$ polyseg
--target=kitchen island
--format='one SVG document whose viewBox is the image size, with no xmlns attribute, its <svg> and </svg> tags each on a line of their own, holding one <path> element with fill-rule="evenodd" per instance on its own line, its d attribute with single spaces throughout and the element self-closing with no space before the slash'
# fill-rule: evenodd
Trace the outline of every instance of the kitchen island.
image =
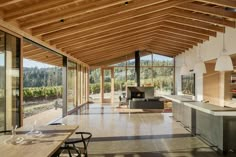
<svg viewBox="0 0 236 157">
<path fill-rule="evenodd" d="M 183 124 L 185 128 L 189 130 L 193 136 L 197 136 L 207 141 L 208 143 L 222 152 L 235 151 L 236 149 L 236 108 L 223 107 L 207 103 L 199 102 L 193 100 L 189 97 L 173 95 L 169 95 L 167 96 L 162 96 L 165 98 L 172 101 L 173 105 L 172 110 L 174 118 L 178 121 Z"/>
</svg>

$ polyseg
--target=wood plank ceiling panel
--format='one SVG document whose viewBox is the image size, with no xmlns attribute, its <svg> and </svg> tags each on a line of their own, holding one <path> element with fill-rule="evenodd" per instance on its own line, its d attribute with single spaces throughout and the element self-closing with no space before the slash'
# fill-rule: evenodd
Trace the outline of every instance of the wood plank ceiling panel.
<svg viewBox="0 0 236 157">
<path fill-rule="evenodd" d="M 236 13 L 231 11 L 236 7 L 236 2 L 229 0 L 144 0 L 54 0 L 46 1 L 44 0 L 0 0 L 1 18 L 15 26 L 50 44 L 90 65 L 97 66 L 122 61 L 126 58 L 133 58 L 133 52 L 137 50 L 153 52 L 171 57 L 190 49 L 207 40 L 211 37 L 216 37 L 217 32 L 225 33 L 225 27 L 230 27 L 235 28 Z M 24 41 L 23 48 L 25 57 L 46 62 L 56 65 L 60 64 L 61 59 L 54 55 L 50 54 L 46 51 Z"/>
</svg>

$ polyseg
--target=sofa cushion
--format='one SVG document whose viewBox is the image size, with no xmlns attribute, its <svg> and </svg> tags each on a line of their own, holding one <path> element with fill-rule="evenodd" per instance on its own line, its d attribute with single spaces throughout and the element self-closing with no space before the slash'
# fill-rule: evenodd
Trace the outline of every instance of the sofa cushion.
<svg viewBox="0 0 236 157">
<path fill-rule="evenodd" d="M 144 98 L 133 98 L 132 101 L 146 101 L 146 99 Z"/>
</svg>

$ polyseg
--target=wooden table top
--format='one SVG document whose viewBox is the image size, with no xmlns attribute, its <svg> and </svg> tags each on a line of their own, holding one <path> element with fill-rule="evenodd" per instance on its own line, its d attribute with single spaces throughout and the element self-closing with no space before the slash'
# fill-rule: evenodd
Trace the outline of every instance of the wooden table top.
<svg viewBox="0 0 236 157">
<path fill-rule="evenodd" d="M 77 125 L 50 125 L 46 126 L 42 126 L 35 128 L 43 133 L 39 134 L 27 134 L 30 130 L 26 128 L 21 128 L 17 129 L 16 136 L 16 137 L 21 142 L 17 143 L 13 142 L 11 140 L 12 135 L 0 135 L 0 156 L 7 157 L 17 157 L 15 156 L 24 157 L 45 157 L 50 156 L 55 153 L 68 137 L 74 133 L 78 127 Z"/>
</svg>

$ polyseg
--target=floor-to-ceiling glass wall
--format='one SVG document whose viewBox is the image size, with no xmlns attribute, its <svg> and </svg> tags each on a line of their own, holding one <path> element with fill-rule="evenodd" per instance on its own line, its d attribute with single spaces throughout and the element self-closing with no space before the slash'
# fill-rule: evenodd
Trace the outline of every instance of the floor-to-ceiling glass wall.
<svg viewBox="0 0 236 157">
<path fill-rule="evenodd" d="M 4 130 L 5 128 L 5 110 L 6 106 L 5 99 L 5 92 L 6 88 L 5 83 L 5 33 L 0 31 L 0 131 Z"/>
<path fill-rule="evenodd" d="M 36 121 L 37 125 L 45 125 L 61 117 L 62 117 L 63 102 L 62 95 L 63 90 L 62 79 L 63 74 L 62 69 L 63 63 L 62 56 L 40 46 L 25 39 L 24 41 L 23 52 L 24 57 L 23 62 L 23 94 L 24 92 L 23 101 L 23 107 L 24 113 L 23 126 L 30 126 Z"/>
<path fill-rule="evenodd" d="M 123 98 L 127 95 L 125 94 L 126 90 L 126 67 L 124 66 L 120 67 L 114 67 L 114 102 L 119 102 L 120 100 L 119 101 L 119 96 L 123 97 Z"/>
<path fill-rule="evenodd" d="M 153 83 L 155 90 L 155 96 L 170 94 L 173 94 L 174 92 L 174 59 L 170 57 L 163 56 L 155 54 L 153 54 Z"/>
<path fill-rule="evenodd" d="M 21 44 L 20 38 L 14 36 L 7 33 L 1 31 L 0 34 L 0 130 L 5 130 L 12 129 L 12 127 L 17 125 L 19 127 L 21 123 L 20 119 L 21 115 L 20 91 L 20 53 L 21 55 L 20 48 L 20 42 Z"/>
<path fill-rule="evenodd" d="M 97 69 L 90 69 L 89 78 L 89 101 L 92 102 L 101 102 L 100 97 L 101 99 L 100 91 L 100 87 L 101 69 L 99 68 L 95 68 Z"/>
<path fill-rule="evenodd" d="M 76 86 L 77 78 L 77 67 L 76 63 L 69 61 L 68 60 L 67 75 L 67 112 L 68 112 L 74 109 L 75 107 L 76 109 L 77 99 L 77 84 Z"/>
</svg>

